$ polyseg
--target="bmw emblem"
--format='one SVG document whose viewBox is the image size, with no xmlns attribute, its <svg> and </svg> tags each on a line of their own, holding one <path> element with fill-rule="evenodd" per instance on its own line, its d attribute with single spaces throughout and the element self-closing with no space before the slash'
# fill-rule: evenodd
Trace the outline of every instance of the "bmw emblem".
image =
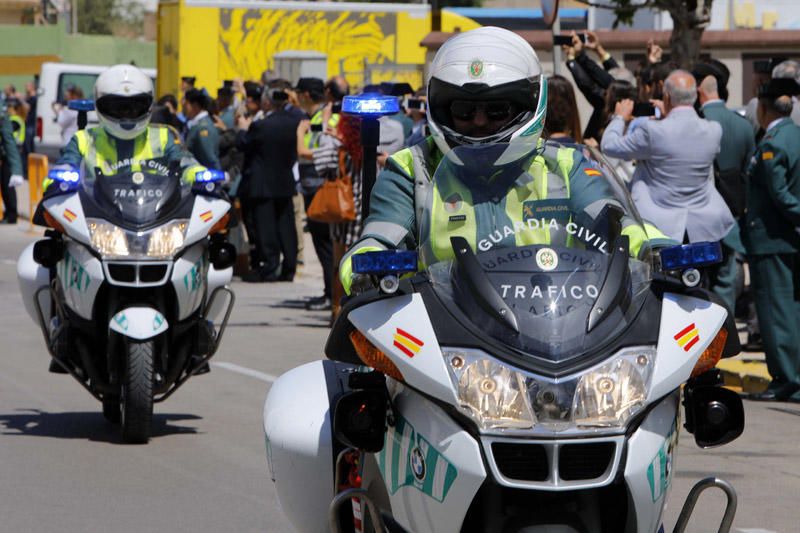
<svg viewBox="0 0 800 533">
<path fill-rule="evenodd" d="M 205 186 L 206 191 L 211 192 L 213 191 L 215 187 L 213 183 L 207 183 Z"/>
<path fill-rule="evenodd" d="M 419 447 L 415 447 L 411 453 L 411 468 L 414 476 L 418 481 L 422 481 L 425 479 L 426 471 L 426 467 L 424 458 L 422 453 Z"/>
<path fill-rule="evenodd" d="M 144 181 L 144 174 L 141 172 L 134 172 L 132 176 L 132 182 L 137 185 L 141 185 Z"/>
</svg>

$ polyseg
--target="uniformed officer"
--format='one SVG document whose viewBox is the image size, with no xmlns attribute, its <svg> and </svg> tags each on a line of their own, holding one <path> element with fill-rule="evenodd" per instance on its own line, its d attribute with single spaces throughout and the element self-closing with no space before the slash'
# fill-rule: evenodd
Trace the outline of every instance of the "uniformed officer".
<svg viewBox="0 0 800 533">
<path fill-rule="evenodd" d="M 592 218 L 615 200 L 608 184 L 577 150 L 540 140 L 545 119 L 547 96 L 546 84 L 536 53 L 525 40 L 509 30 L 487 27 L 458 34 L 447 41 L 437 53 L 430 67 L 428 85 L 428 121 L 432 136 L 391 156 L 376 182 L 370 201 L 370 212 L 361 238 L 344 257 L 340 265 L 340 278 L 348 294 L 353 284 L 369 280 L 352 275 L 352 256 L 359 253 L 390 248 L 416 249 L 420 246 L 438 261 L 453 258 L 449 238 L 454 233 L 466 238 L 478 250 L 480 227 L 494 228 L 499 218 L 508 219 L 504 227 L 525 227 L 527 207 L 534 211 L 552 206 L 552 201 L 570 205 L 574 212 Z M 416 196 L 435 172 L 444 155 L 459 145 L 479 145 L 508 142 L 507 153 L 524 154 L 516 161 L 530 161 L 528 172 L 502 190 L 488 191 L 499 181 L 492 177 L 492 186 L 484 183 L 483 190 L 469 189 L 458 179 L 446 180 L 433 186 L 457 190 L 434 190 L 424 195 L 434 205 L 423 205 Z M 672 242 L 651 226 L 646 235 L 640 226 L 623 224 L 622 233 L 629 236 L 631 252 L 636 254 L 650 237 L 659 238 L 665 244 Z M 526 244 L 543 244 L 552 242 L 546 229 L 522 237 Z M 494 212 L 487 217 L 476 198 L 488 195 Z M 502 215 L 493 207 L 504 207 Z"/>
<path fill-rule="evenodd" d="M 340 117 L 338 113 L 332 113 L 330 105 L 325 104 L 325 84 L 320 78 L 299 78 L 295 88 L 300 108 L 306 112 L 310 120 L 301 122 L 297 134 L 302 137 L 303 146 L 310 151 L 318 147 L 326 128 L 335 132 Z M 333 262 L 333 247 L 329 224 L 308 219 L 307 225 L 312 238 L 313 245 L 323 271 L 324 283 L 324 294 L 307 302 L 306 307 L 311 310 L 330 310 L 331 305 Z M 301 193 L 307 210 L 317 190 L 325 180 L 317 173 L 312 158 L 300 154 L 298 158 Z"/>
<path fill-rule="evenodd" d="M 21 159 L 12 125 L 12 120 L 6 113 L 5 109 L 0 109 L 0 194 L 3 198 L 4 210 L 3 217 L 0 223 L 5 224 L 17 224 L 17 207 L 15 187 L 23 183 Z"/>
<path fill-rule="evenodd" d="M 194 182 L 196 172 L 207 170 L 185 151 L 171 129 L 162 125 L 149 125 L 154 98 L 152 80 L 139 69 L 130 65 L 114 65 L 97 77 L 94 88 L 95 106 L 100 126 L 78 131 L 71 138 L 58 162 L 59 165 L 69 165 L 77 168 L 83 166 L 90 172 L 99 172 L 103 175 L 113 175 L 121 172 L 141 170 L 144 166 L 151 172 L 168 168 L 170 163 L 180 164 L 183 179 L 188 182 Z M 148 165 L 149 161 L 159 161 L 163 165 Z M 44 183 L 45 189 L 53 182 L 47 178 Z"/>
<path fill-rule="evenodd" d="M 186 148 L 197 160 L 200 164 L 212 169 L 221 169 L 219 158 L 219 133 L 208 113 L 208 97 L 201 91 L 197 89 L 190 89 L 185 93 L 182 107 L 187 120 Z"/>
<path fill-rule="evenodd" d="M 744 208 L 746 181 L 745 177 L 755 148 L 755 137 L 750 123 L 742 116 L 727 108 L 724 100 L 721 95 L 727 95 L 727 75 L 714 64 L 702 63 L 695 66 L 693 73 L 698 83 L 698 102 L 706 119 L 720 124 L 722 131 L 720 150 L 715 159 L 716 170 L 719 176 L 718 188 L 735 218 L 739 219 L 743 213 Z M 725 261 L 715 269 L 712 288 L 726 303 L 730 312 L 735 312 L 737 267 L 736 254 L 745 254 L 737 224 L 722 241 L 725 254 Z"/>
<path fill-rule="evenodd" d="M 800 86 L 793 78 L 773 79 L 759 90 L 758 116 L 761 126 L 767 130 L 756 151 L 750 173 L 747 209 L 743 231 L 744 244 L 747 250 L 756 304 L 768 369 L 772 380 L 766 392 L 754 395 L 752 399 L 800 402 L 800 302 L 800 129 L 791 119 L 792 97 L 800 94 Z"/>
</svg>

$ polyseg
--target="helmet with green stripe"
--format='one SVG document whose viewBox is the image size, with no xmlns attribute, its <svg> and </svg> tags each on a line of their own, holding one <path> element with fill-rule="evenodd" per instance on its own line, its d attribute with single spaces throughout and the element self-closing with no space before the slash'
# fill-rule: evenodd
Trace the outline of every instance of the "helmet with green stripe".
<svg viewBox="0 0 800 533">
<path fill-rule="evenodd" d="M 535 151 L 544 126 L 547 95 L 546 84 L 537 55 L 528 42 L 513 32 L 495 27 L 483 27 L 453 36 L 439 50 L 430 65 L 428 83 L 428 122 L 435 141 L 444 154 L 455 146 L 483 144 L 508 143 L 508 147 L 497 160 L 501 164 L 511 162 Z M 477 128 L 464 123 L 473 119 L 478 112 L 489 124 Z"/>
</svg>

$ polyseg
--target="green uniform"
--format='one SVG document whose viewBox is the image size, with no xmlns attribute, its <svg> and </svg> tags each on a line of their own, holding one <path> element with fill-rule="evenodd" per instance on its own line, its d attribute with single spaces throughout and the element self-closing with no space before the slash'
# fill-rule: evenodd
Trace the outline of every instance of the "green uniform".
<svg viewBox="0 0 800 533">
<path fill-rule="evenodd" d="M 189 183 L 194 182 L 195 174 L 206 169 L 184 150 L 171 128 L 161 125 L 149 125 L 145 131 L 132 140 L 121 140 L 109 135 L 102 127 L 96 127 L 76 132 L 64 150 L 58 164 L 67 164 L 77 168 L 84 164 L 88 168 L 98 168 L 103 175 L 110 175 L 127 171 L 147 170 L 156 173 L 166 173 L 170 163 L 179 163 L 183 173 L 182 178 Z M 52 182 L 46 178 L 42 187 L 46 189 Z"/>
<path fill-rule="evenodd" d="M 553 143 L 540 143 L 540 153 L 533 160 L 529 170 L 503 191 L 492 191 L 487 187 L 477 190 L 467 190 L 459 179 L 446 179 L 435 185 L 433 191 L 423 192 L 442 159 L 441 153 L 430 136 L 421 143 L 392 155 L 377 180 L 370 199 L 370 212 L 361 238 L 344 257 L 340 266 L 340 278 L 348 293 L 352 282 L 352 256 L 357 253 L 392 248 L 416 249 L 426 245 L 425 256 L 441 261 L 453 258 L 449 237 L 458 236 L 465 237 L 476 251 L 492 245 L 478 237 L 492 234 L 501 227 L 523 229 L 504 236 L 509 245 L 552 244 L 570 245 L 570 235 L 549 229 L 545 223 L 532 227 L 528 218 L 547 218 L 546 213 L 558 204 L 568 203 L 572 213 L 583 213 L 594 219 L 608 203 L 617 204 L 609 185 L 578 151 Z M 622 233 L 629 237 L 631 253 L 637 255 L 646 240 L 655 245 L 675 244 L 651 225 L 646 228 L 647 234 L 627 217 L 623 222 Z M 482 197 L 489 194 L 489 202 Z"/>
<path fill-rule="evenodd" d="M 768 368 L 772 380 L 769 390 L 782 399 L 794 394 L 793 399 L 800 399 L 800 128 L 787 116 L 770 129 L 758 145 L 749 176 L 748 203 L 743 229 L 743 240 L 747 251 L 754 290 L 755 300 Z"/>
<path fill-rule="evenodd" d="M 221 169 L 221 165 L 219 159 L 219 132 L 209 116 L 204 116 L 191 126 L 186 137 L 186 148 L 197 160 L 200 164 L 212 169 Z"/>
<path fill-rule="evenodd" d="M 0 115 L 0 142 L 3 146 L 0 146 L 0 164 L 10 166 L 9 176 L 16 175 L 22 175 L 23 170 L 20 156 L 14 135 L 10 117 Z"/>
<path fill-rule="evenodd" d="M 702 109 L 706 119 L 719 123 L 722 129 L 722 135 L 720 145 L 720 151 L 715 160 L 721 173 L 736 172 L 746 175 L 755 146 L 755 140 L 751 124 L 742 116 L 727 108 L 722 100 L 717 100 L 705 104 Z M 726 259 L 716 270 L 712 290 L 721 297 L 728 307 L 730 312 L 735 311 L 737 270 L 736 253 L 745 254 L 737 224 L 722 242 L 726 249 Z"/>
</svg>

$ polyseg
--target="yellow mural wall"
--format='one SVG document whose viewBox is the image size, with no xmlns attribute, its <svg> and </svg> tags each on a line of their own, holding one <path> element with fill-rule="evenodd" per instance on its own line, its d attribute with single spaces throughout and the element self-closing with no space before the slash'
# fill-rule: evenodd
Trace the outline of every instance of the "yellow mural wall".
<svg viewBox="0 0 800 533">
<path fill-rule="evenodd" d="M 194 7 L 181 0 L 167 4 L 163 0 L 159 5 L 159 80 L 158 85 L 159 95 L 168 92 L 177 93 L 181 76 L 197 76 L 197 86 L 206 87 L 212 95 L 225 79 L 243 78 L 257 80 L 265 70 L 274 70 L 274 54 L 284 51 L 316 51 L 327 55 L 327 76 L 343 74 L 354 87 L 382 81 L 405 81 L 416 87 L 422 86 L 426 49 L 419 44 L 430 31 L 430 15 L 427 10 L 353 11 L 353 4 L 342 4 L 342 10 L 329 10 L 245 8 L 212 7 Z M 442 29 L 449 32 L 458 27 L 464 31 L 480 26 L 473 21 L 450 12 L 442 11 Z"/>
</svg>

